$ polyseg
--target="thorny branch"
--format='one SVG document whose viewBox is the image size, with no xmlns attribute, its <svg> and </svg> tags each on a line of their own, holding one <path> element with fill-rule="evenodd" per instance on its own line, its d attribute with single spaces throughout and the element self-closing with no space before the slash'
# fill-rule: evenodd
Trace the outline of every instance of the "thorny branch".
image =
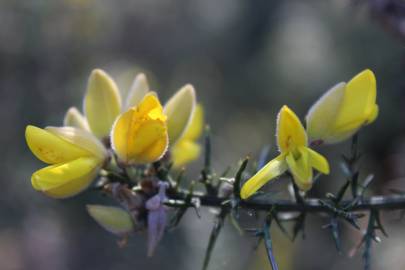
<svg viewBox="0 0 405 270">
<path fill-rule="evenodd" d="M 276 200 L 256 198 L 253 198 L 247 201 L 240 201 L 239 206 L 246 209 L 261 211 L 268 211 L 274 208 L 279 212 L 331 212 L 330 208 L 322 203 L 320 199 L 314 198 L 304 199 L 304 205 L 290 200 Z M 405 209 L 405 195 L 399 194 L 393 194 L 395 195 L 379 196 L 374 196 L 358 200 L 357 204 L 350 209 L 350 212 L 368 211 L 373 209 L 380 210 L 388 210 Z M 216 207 L 223 207 L 223 205 L 227 200 L 227 199 L 206 195 L 203 193 L 194 192 L 193 197 L 194 198 L 200 201 L 201 206 Z M 188 195 L 188 192 L 184 191 L 179 191 L 178 193 L 169 195 L 169 199 L 165 203 L 166 205 L 176 207 L 194 207 L 194 205 L 185 203 L 185 199 Z M 352 202 L 352 200 L 343 200 L 342 203 L 347 204 Z"/>
</svg>

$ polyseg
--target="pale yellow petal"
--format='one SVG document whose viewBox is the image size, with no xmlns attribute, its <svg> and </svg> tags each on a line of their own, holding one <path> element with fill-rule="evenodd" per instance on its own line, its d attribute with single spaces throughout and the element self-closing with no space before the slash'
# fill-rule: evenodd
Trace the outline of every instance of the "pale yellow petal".
<svg viewBox="0 0 405 270">
<path fill-rule="evenodd" d="M 185 165 L 186 164 L 195 160 L 200 156 L 201 152 L 201 146 L 198 144 L 190 140 L 182 139 L 171 148 L 171 154 L 174 168 L 178 168 Z"/>
<path fill-rule="evenodd" d="M 99 138 L 103 138 L 107 137 L 116 118 L 120 114 L 121 108 L 121 101 L 120 94 L 116 85 L 112 78 L 110 78 L 103 70 L 96 69 L 91 74 L 89 78 L 88 86 L 84 101 L 84 111 L 91 131 Z"/>
<path fill-rule="evenodd" d="M 181 140 L 197 140 L 201 135 L 203 130 L 204 124 L 204 113 L 203 108 L 201 104 L 197 104 L 194 111 L 192 119 L 185 132 L 181 138 Z"/>
<path fill-rule="evenodd" d="M 192 118 L 195 107 L 196 102 L 195 91 L 192 85 L 186 85 L 173 95 L 166 104 L 164 108 L 164 111 L 168 118 L 167 124 L 170 144 L 174 145 L 178 139 L 182 136 L 190 122 Z"/>
<path fill-rule="evenodd" d="M 87 205 L 87 210 L 91 217 L 102 227 L 106 230 L 112 233 L 119 235 L 124 235 L 132 232 L 134 228 L 134 224 L 133 220 L 128 212 L 120 208 L 116 207 L 97 205 Z"/>
<path fill-rule="evenodd" d="M 289 153 L 286 158 L 287 163 L 289 169 L 293 176 L 295 184 L 302 190 L 305 191 L 309 190 L 312 186 L 313 171 L 310 165 L 309 160 L 309 156 L 308 151 L 304 151 L 304 147 L 298 148 L 298 153 Z"/>
<path fill-rule="evenodd" d="M 92 154 L 86 150 L 63 139 L 50 132 L 40 128 L 30 125 L 26 127 L 25 135 L 27 144 L 32 152 L 37 158 L 46 163 L 51 164 L 65 162 L 85 156 L 89 156 Z"/>
<path fill-rule="evenodd" d="M 88 131 L 90 130 L 86 119 L 79 111 L 77 108 L 73 107 L 71 107 L 66 113 L 64 118 L 63 125 L 66 126 L 74 127 L 82 129 Z"/>
<path fill-rule="evenodd" d="M 372 112 L 367 120 L 367 123 L 365 124 L 369 124 L 375 121 L 375 120 L 378 116 L 379 112 L 379 106 L 375 104 L 373 109 Z"/>
<path fill-rule="evenodd" d="M 307 133 L 310 141 L 316 141 L 323 142 L 327 141 L 329 136 L 330 130 L 333 126 L 336 119 L 342 103 L 346 84 L 344 83 L 339 83 L 333 87 L 322 96 L 310 109 L 306 117 L 307 129 Z"/>
<path fill-rule="evenodd" d="M 128 109 L 139 104 L 148 92 L 149 90 L 149 85 L 146 77 L 145 74 L 141 73 L 136 76 L 133 82 L 127 97 L 126 100 L 126 104 L 125 108 Z"/>
<path fill-rule="evenodd" d="M 326 158 L 320 154 L 313 150 L 309 148 L 305 148 L 308 153 L 308 155 L 310 166 L 311 166 L 320 172 L 324 174 L 329 174 L 330 171 L 329 164 Z"/>
<path fill-rule="evenodd" d="M 285 156 L 286 155 L 282 154 L 277 157 L 268 163 L 253 176 L 243 184 L 240 195 L 242 199 L 246 199 L 251 196 L 264 185 L 269 181 L 279 176 L 284 173 L 287 169 L 287 165 L 285 161 Z"/>
<path fill-rule="evenodd" d="M 334 129 L 339 132 L 349 132 L 354 129 L 358 128 L 369 120 L 372 115 L 375 115 L 376 93 L 376 82 L 374 74 L 371 70 L 365 70 L 354 77 L 352 80 L 347 83 L 343 100 L 339 113 L 334 125 Z"/>
<path fill-rule="evenodd" d="M 107 156 L 107 151 L 103 144 L 92 134 L 82 129 L 71 127 L 47 127 L 44 129 L 51 133 L 71 143 L 80 147 L 81 148 L 86 150 L 96 157 L 101 160 L 105 160 Z"/>
<path fill-rule="evenodd" d="M 95 178 L 101 165 L 98 159 L 90 157 L 82 157 L 68 162 L 49 166 L 37 171 L 33 174 L 31 179 L 32 185 L 36 190 L 44 192 L 47 195 L 54 198 L 64 198 L 73 196 L 79 193 L 88 187 Z"/>
<path fill-rule="evenodd" d="M 305 130 L 300 121 L 293 111 L 286 106 L 283 106 L 280 111 L 278 115 L 277 124 L 277 141 L 280 152 L 284 153 L 285 152 L 295 148 L 299 146 L 307 146 L 307 138 Z"/>
</svg>

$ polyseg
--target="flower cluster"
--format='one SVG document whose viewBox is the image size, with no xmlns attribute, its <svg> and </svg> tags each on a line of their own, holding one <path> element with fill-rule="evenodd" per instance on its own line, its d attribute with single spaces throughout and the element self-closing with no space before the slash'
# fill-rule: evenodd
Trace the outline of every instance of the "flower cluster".
<svg viewBox="0 0 405 270">
<path fill-rule="evenodd" d="M 121 207 L 94 205 L 86 206 L 89 213 L 104 229 L 123 237 L 123 245 L 129 233 L 148 228 L 148 254 L 151 255 L 164 233 L 167 223 L 166 204 L 169 191 L 176 193 L 179 186 L 167 172 L 173 167 L 179 168 L 199 157 L 201 150 L 198 140 L 202 133 L 204 122 L 204 114 L 202 106 L 196 102 L 196 95 L 193 86 L 187 84 L 179 90 L 162 106 L 156 92 L 150 91 L 148 83 L 144 74 L 137 75 L 128 94 L 123 103 L 118 87 L 112 78 L 104 71 L 97 69 L 91 73 L 83 103 L 83 113 L 73 106 L 66 113 L 62 127 L 47 127 L 43 129 L 31 125 L 26 128 L 26 141 L 31 151 L 37 158 L 50 165 L 33 173 L 31 180 L 34 189 L 54 198 L 65 198 L 79 194 L 98 179 L 96 187 L 108 194 L 118 202 Z M 302 191 L 311 190 L 313 183 L 313 168 L 324 174 L 329 174 L 329 163 L 325 157 L 310 148 L 316 145 L 338 143 L 351 137 L 362 127 L 374 121 L 378 114 L 378 107 L 376 103 L 376 80 L 372 71 L 364 70 L 346 83 L 339 83 L 324 94 L 310 109 L 306 117 L 306 129 L 302 124 L 296 114 L 287 106 L 283 106 L 278 114 L 276 138 L 280 154 L 264 166 L 243 184 L 239 194 L 240 175 L 229 181 L 227 193 L 223 190 L 221 183 L 208 182 L 215 178 L 207 167 L 202 172 L 201 183 L 205 184 L 208 194 L 227 199 L 234 195 L 246 200 L 258 191 L 263 185 L 288 171 L 292 175 L 295 185 Z M 178 208 L 178 221 L 192 199 L 193 193 L 189 192 L 185 200 L 185 208 Z"/>
<path fill-rule="evenodd" d="M 35 157 L 50 165 L 33 173 L 31 180 L 34 189 L 54 198 L 64 198 L 76 195 L 88 188 L 96 178 L 103 180 L 104 176 L 116 175 L 118 177 L 126 177 L 130 175 L 139 184 L 150 176 L 156 162 L 165 159 L 178 168 L 198 158 L 201 148 L 197 141 L 203 130 L 203 110 L 201 105 L 196 103 L 196 94 L 192 85 L 186 85 L 178 91 L 162 106 L 156 92 L 150 91 L 146 77 L 143 73 L 136 76 L 124 103 L 122 100 L 120 92 L 114 80 L 103 70 L 97 69 L 91 73 L 83 103 L 83 114 L 75 107 L 70 108 L 65 115 L 63 127 L 47 127 L 43 129 L 31 125 L 27 126 L 25 136 L 28 145 Z M 88 205 L 89 214 L 105 228 L 117 234 L 127 233 L 133 230 L 141 211 L 147 211 L 148 202 L 159 190 L 159 179 L 151 179 L 151 189 L 141 185 L 140 197 L 131 187 L 112 185 L 105 185 L 107 191 L 117 198 L 126 209 L 96 205 Z M 135 204 L 133 198 L 141 199 L 141 203 Z M 123 192 L 127 194 L 129 199 L 122 199 Z M 134 176 L 134 171 L 142 176 Z"/>
<path fill-rule="evenodd" d="M 289 170 L 293 177 L 295 184 L 303 191 L 309 190 L 313 183 L 313 168 L 324 174 L 329 174 L 329 165 L 327 159 L 307 146 L 337 143 L 347 139 L 357 132 L 361 127 L 374 121 L 378 114 L 378 106 L 376 102 L 376 81 L 372 70 L 365 70 L 353 78 L 347 83 L 339 83 L 326 92 L 310 109 L 306 117 L 306 130 L 294 112 L 286 106 L 282 107 L 278 115 L 277 128 L 277 142 L 280 155 L 269 162 L 244 184 L 241 190 L 241 198 L 246 199 L 251 196 L 266 183 Z"/>
</svg>

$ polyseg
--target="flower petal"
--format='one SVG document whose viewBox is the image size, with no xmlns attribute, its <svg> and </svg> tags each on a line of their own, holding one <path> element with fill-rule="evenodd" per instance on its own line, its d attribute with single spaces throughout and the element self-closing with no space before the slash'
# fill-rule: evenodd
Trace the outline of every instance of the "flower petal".
<svg viewBox="0 0 405 270">
<path fill-rule="evenodd" d="M 156 96 L 148 94 L 138 106 L 130 109 L 118 117 L 113 127 L 111 137 L 111 143 L 112 147 L 120 159 L 125 162 L 133 164 L 138 163 L 147 163 L 157 161 L 166 152 L 168 144 L 168 139 L 166 123 L 166 117 L 163 113 L 162 108 Z"/>
<path fill-rule="evenodd" d="M 191 121 L 195 107 L 196 102 L 195 91 L 192 85 L 186 85 L 171 97 L 164 107 L 164 111 L 168 118 L 167 124 L 170 144 L 174 145 L 179 138 L 183 135 L 187 127 Z"/>
<path fill-rule="evenodd" d="M 309 137 L 310 141 L 318 141 L 327 142 L 330 130 L 334 124 L 335 121 L 342 103 L 346 84 L 342 82 L 333 87 L 322 96 L 310 109 L 306 117 L 307 129 L 307 133 Z"/>
<path fill-rule="evenodd" d="M 84 111 L 91 131 L 99 138 L 103 138 L 109 135 L 112 125 L 119 114 L 121 110 L 121 98 L 117 87 L 114 81 L 103 71 L 99 69 L 95 69 L 90 75 L 86 94 L 84 100 Z"/>
<path fill-rule="evenodd" d="M 97 205 L 87 205 L 86 207 L 88 212 L 93 219 L 101 226 L 106 230 L 112 233 L 119 235 L 124 235 L 132 232 L 134 228 L 134 224 L 133 220 L 128 212 L 123 209 L 116 207 Z"/>
<path fill-rule="evenodd" d="M 340 132 L 344 132 L 352 130 L 359 127 L 367 122 L 370 117 L 375 114 L 376 94 L 376 80 L 372 71 L 367 69 L 357 75 L 347 83 L 341 109 L 333 127 Z"/>
<path fill-rule="evenodd" d="M 92 134 L 82 129 L 71 127 L 46 127 L 45 129 L 51 133 L 65 140 L 86 150 L 92 154 L 96 157 L 101 160 L 105 160 L 107 156 L 107 150 L 99 140 Z"/>
<path fill-rule="evenodd" d="M 69 162 L 49 166 L 37 171 L 33 174 L 31 179 L 32 185 L 36 190 L 44 192 L 47 195 L 54 198 L 66 198 L 78 194 L 89 186 L 96 176 L 100 167 L 100 162 L 98 159 L 90 157 L 82 157 Z"/>
<path fill-rule="evenodd" d="M 90 130 L 86 119 L 79 111 L 77 108 L 73 107 L 71 107 L 66 113 L 64 118 L 63 125 L 65 126 L 69 126 L 79 128 L 88 131 Z"/>
<path fill-rule="evenodd" d="M 145 74 L 141 73 L 142 74 L 138 74 L 134 80 L 130 90 L 126 99 L 126 103 L 125 108 L 128 109 L 139 104 L 148 92 L 149 90 L 149 85 L 146 77 Z"/>
<path fill-rule="evenodd" d="M 308 153 L 308 155 L 310 166 L 314 168 L 320 172 L 324 174 L 329 174 L 330 171 L 329 164 L 326 158 L 320 154 L 313 150 L 309 148 L 305 148 Z"/>
<path fill-rule="evenodd" d="M 181 140 L 176 143 L 171 149 L 171 153 L 172 157 L 173 165 L 174 168 L 178 168 L 190 162 L 195 160 L 200 156 L 201 150 L 201 146 L 198 144 L 190 140 L 181 139 Z"/>
<path fill-rule="evenodd" d="M 200 137 L 203 130 L 204 122 L 204 113 L 203 108 L 201 104 L 197 104 L 194 111 L 191 121 L 180 140 L 196 140 Z"/>
<path fill-rule="evenodd" d="M 305 130 L 302 125 L 300 121 L 294 112 L 285 105 L 281 109 L 278 115 L 277 124 L 277 141 L 280 152 L 284 153 L 289 150 L 299 146 L 307 146 L 307 138 Z"/>
<path fill-rule="evenodd" d="M 240 195 L 242 199 L 246 199 L 255 193 L 259 189 L 269 181 L 284 173 L 287 169 L 287 165 L 285 161 L 285 156 L 286 155 L 282 154 L 277 157 L 269 162 L 245 183 L 242 187 Z"/>
<path fill-rule="evenodd" d="M 299 151 L 299 156 L 295 157 L 293 153 L 289 153 L 286 158 L 287 163 L 290 171 L 294 177 L 294 181 L 299 188 L 304 191 L 309 190 L 312 186 L 313 171 L 310 165 L 309 160 L 309 155 L 305 148 L 301 147 L 298 151 Z"/>
<path fill-rule="evenodd" d="M 42 161 L 49 164 L 52 164 L 70 161 L 84 156 L 90 156 L 91 153 L 80 147 L 67 141 L 48 131 L 34 126 L 30 125 L 26 127 L 25 135 L 27 143 L 30 149 L 35 156 Z"/>
</svg>

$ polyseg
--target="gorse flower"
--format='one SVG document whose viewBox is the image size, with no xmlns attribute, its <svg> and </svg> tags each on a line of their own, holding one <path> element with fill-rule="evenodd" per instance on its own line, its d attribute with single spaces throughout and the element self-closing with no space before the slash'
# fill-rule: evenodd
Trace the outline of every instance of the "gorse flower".
<svg viewBox="0 0 405 270">
<path fill-rule="evenodd" d="M 89 186 L 96 176 L 101 168 L 107 157 L 107 151 L 97 138 L 93 135 L 83 130 L 71 127 L 61 127 L 63 128 L 49 127 L 43 129 L 33 126 L 27 126 L 25 134 L 27 143 L 30 149 L 36 157 L 42 161 L 51 165 L 37 171 L 33 173 L 31 180 L 34 189 L 41 191 L 51 197 L 58 198 L 70 197 L 79 193 Z"/>
<path fill-rule="evenodd" d="M 182 137 L 177 142 L 174 146 L 171 147 L 171 153 L 174 167 L 178 168 L 196 159 L 200 156 L 201 150 L 201 146 L 195 141 L 200 137 L 203 130 L 204 122 L 204 114 L 202 105 L 198 104 L 193 115 L 191 122 L 188 126 Z"/>
<path fill-rule="evenodd" d="M 160 159 L 168 148 L 170 142 L 172 146 L 185 135 L 187 140 L 196 140 L 195 127 L 190 127 L 196 106 L 195 89 L 190 85 L 186 85 L 171 97 L 163 108 L 155 92 L 149 91 L 149 86 L 145 74 L 140 74 L 136 77 L 124 102 L 122 102 L 119 90 L 113 79 L 104 70 L 96 69 L 91 73 L 83 103 L 84 115 L 75 107 L 71 107 L 65 115 L 63 128 L 51 128 L 41 129 L 28 125 L 26 132 L 27 142 L 32 152 L 41 160 L 52 165 L 34 173 L 32 177 L 32 184 L 34 188 L 52 197 L 59 198 L 73 196 L 86 188 L 98 174 L 110 154 L 102 143 L 109 147 L 109 141 L 118 159 L 125 165 L 131 165 L 151 163 Z M 199 150 L 191 153 L 193 159 Z M 189 129 L 190 136 L 184 132 Z"/>
<path fill-rule="evenodd" d="M 105 72 L 105 71 L 98 69 L 94 69 L 89 78 L 88 85 L 83 104 L 84 112 L 84 117 L 76 108 L 72 107 L 65 113 L 64 126 L 72 126 L 84 129 L 89 130 L 100 139 L 106 139 L 110 134 L 113 124 L 121 113 L 129 111 L 133 107 L 138 105 L 148 93 L 152 93 L 157 96 L 155 92 L 150 91 L 148 82 L 144 74 L 137 75 L 124 102 L 122 100 L 118 87 L 112 78 Z M 167 126 L 170 145 L 174 145 L 182 136 L 190 123 L 193 116 L 196 104 L 196 99 L 194 87 L 188 84 L 183 87 L 172 96 L 164 106 L 164 112 L 167 117 Z"/>
<path fill-rule="evenodd" d="M 88 82 L 86 93 L 83 102 L 84 116 L 74 107 L 70 108 L 65 115 L 64 121 L 64 125 L 76 127 L 90 131 L 100 139 L 108 138 L 109 137 L 112 125 L 122 110 L 126 110 L 133 106 L 135 106 L 142 100 L 144 96 L 149 90 L 148 83 L 144 74 L 137 75 L 134 81 L 125 101 L 125 106 L 122 106 L 122 99 L 118 88 L 114 80 L 104 71 L 100 69 L 96 69 L 91 72 Z"/>
<path fill-rule="evenodd" d="M 336 143 L 347 139 L 357 132 L 361 127 L 374 121 L 378 115 L 378 106 L 376 103 L 376 80 L 372 71 L 367 69 L 357 75 L 347 83 L 342 82 L 336 85 L 323 95 L 310 109 L 306 117 L 307 127 L 307 131 L 310 141 L 315 144 L 328 143 Z"/>
<path fill-rule="evenodd" d="M 252 195 L 265 184 L 269 181 L 289 170 L 293 176 L 294 181 L 299 188 L 304 191 L 309 190 L 312 186 L 313 168 L 325 174 L 329 174 L 329 165 L 327 161 L 323 156 L 308 148 L 307 136 L 304 128 L 295 113 L 286 106 L 283 106 L 278 114 L 277 129 L 277 142 L 280 153 L 280 155 L 268 163 L 244 184 L 241 190 L 241 198 L 246 199 Z"/>
<path fill-rule="evenodd" d="M 151 94 L 147 94 L 139 104 L 139 105 L 131 108 L 127 111 L 119 116 L 114 124 L 111 135 L 111 145 L 114 151 L 120 160 L 127 164 L 134 164 L 151 163 L 161 158 L 167 149 L 168 145 L 168 137 L 166 121 L 167 118 L 159 101 L 155 95 Z"/>
</svg>

